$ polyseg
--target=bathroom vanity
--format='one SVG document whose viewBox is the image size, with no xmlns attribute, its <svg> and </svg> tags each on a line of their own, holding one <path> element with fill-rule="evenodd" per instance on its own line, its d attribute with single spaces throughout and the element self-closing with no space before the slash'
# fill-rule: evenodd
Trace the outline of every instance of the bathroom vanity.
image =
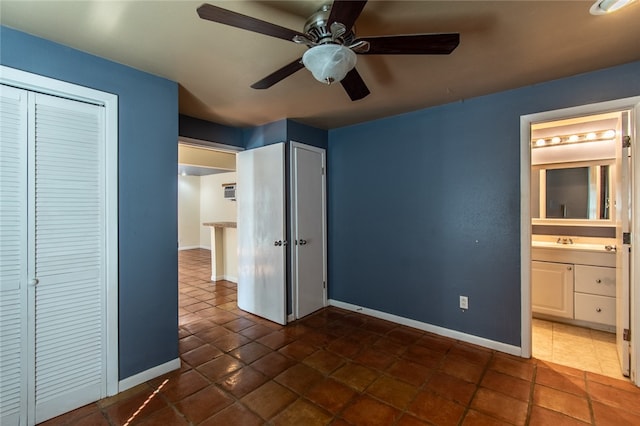
<svg viewBox="0 0 640 426">
<path fill-rule="evenodd" d="M 603 244 L 564 244 L 553 242 L 541 242 L 533 241 L 532 246 L 532 308 L 534 316 L 555 319 L 559 319 L 579 325 L 611 331 L 615 331 L 616 315 L 616 261 L 614 247 Z"/>
</svg>

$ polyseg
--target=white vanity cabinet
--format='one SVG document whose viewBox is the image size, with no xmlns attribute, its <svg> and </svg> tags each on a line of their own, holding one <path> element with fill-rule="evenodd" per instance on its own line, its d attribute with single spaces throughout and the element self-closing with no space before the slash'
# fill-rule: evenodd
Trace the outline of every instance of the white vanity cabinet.
<svg viewBox="0 0 640 426">
<path fill-rule="evenodd" d="M 565 318 L 574 318 L 574 273 L 572 264 L 557 263 L 553 262 L 533 261 L 531 270 L 532 272 L 532 308 L 534 312 Z"/>
<path fill-rule="evenodd" d="M 574 318 L 577 320 L 587 321 L 607 325 L 614 326 L 615 322 L 616 302 L 615 304 L 616 288 L 616 277 L 615 268 L 580 265 L 575 265 L 575 301 L 574 305 L 575 309 Z"/>
<path fill-rule="evenodd" d="M 575 250 L 567 247 L 551 248 L 538 248 L 534 246 L 532 250 L 532 312 L 543 317 L 549 316 L 581 323 L 586 323 L 615 328 L 616 314 L 616 283 L 615 254 L 611 252 L 602 252 Z"/>
</svg>

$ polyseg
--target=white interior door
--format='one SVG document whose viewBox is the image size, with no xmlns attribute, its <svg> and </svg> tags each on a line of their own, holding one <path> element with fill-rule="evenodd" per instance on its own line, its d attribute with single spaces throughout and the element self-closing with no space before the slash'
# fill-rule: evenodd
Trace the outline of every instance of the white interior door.
<svg viewBox="0 0 640 426">
<path fill-rule="evenodd" d="M 616 309 L 616 334 L 617 348 L 622 374 L 626 376 L 630 375 L 630 272 L 631 244 L 623 237 L 626 233 L 630 234 L 631 212 L 630 208 L 631 204 L 630 166 L 631 156 L 630 145 L 626 147 L 625 137 L 630 137 L 631 122 L 629 110 L 621 113 L 619 132 L 621 136 L 617 141 L 616 169 L 618 186 L 616 190 Z"/>
<path fill-rule="evenodd" d="M 281 324 L 286 324 L 286 283 L 285 262 L 286 250 L 285 205 L 285 185 L 284 144 L 280 143 L 237 153 L 238 263 L 238 308 Z"/>
<path fill-rule="evenodd" d="M 19 419 L 26 419 L 27 407 L 27 341 L 26 292 L 27 278 L 27 92 L 0 84 L 0 424 L 10 426 L 21 424 Z"/>
<path fill-rule="evenodd" d="M 29 153 L 29 199 L 34 200 L 29 206 L 29 275 L 33 280 L 33 285 L 29 287 L 29 326 L 31 365 L 34 369 L 30 377 L 35 395 L 28 402 L 37 423 L 106 396 L 106 366 L 105 193 L 105 140 L 104 107 L 41 94 L 32 94 L 29 103 L 29 114 L 34 118 Z"/>
<path fill-rule="evenodd" d="M 292 222 L 292 237 L 293 241 L 292 254 L 292 268 L 295 314 L 296 318 L 301 318 L 325 306 L 326 302 L 326 279 L 325 258 L 326 254 L 325 227 L 325 150 L 297 143 L 291 143 Z"/>
</svg>

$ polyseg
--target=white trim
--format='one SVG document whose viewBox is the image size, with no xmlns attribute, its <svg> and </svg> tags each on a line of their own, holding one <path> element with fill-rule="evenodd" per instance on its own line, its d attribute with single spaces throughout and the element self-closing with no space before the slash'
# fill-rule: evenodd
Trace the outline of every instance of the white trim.
<svg viewBox="0 0 640 426">
<path fill-rule="evenodd" d="M 219 143 L 187 137 L 179 136 L 178 141 L 179 144 L 201 148 L 208 148 L 212 150 L 224 152 L 235 153 L 240 152 L 245 150 L 245 148 L 236 146 Z"/>
<path fill-rule="evenodd" d="M 118 256 L 118 99 L 116 95 L 93 89 L 0 65 L 0 83 L 28 90 L 104 106 L 105 110 L 105 152 L 106 174 L 105 180 L 106 202 L 106 233 L 105 237 L 106 247 L 106 304 L 107 308 L 106 319 L 106 397 L 118 393 Z"/>
<path fill-rule="evenodd" d="M 329 298 L 329 305 L 374 317 L 436 334 L 442 336 L 458 340 L 506 353 L 517 356 L 521 356 L 521 348 L 516 346 L 511 345 L 476 336 L 411 319 L 359 306 L 348 303 L 335 300 Z"/>
<path fill-rule="evenodd" d="M 206 248 L 198 245 L 193 245 L 195 246 L 180 246 L 178 249 L 178 251 L 188 250 L 195 249 Z"/>
<path fill-rule="evenodd" d="M 522 357 L 531 357 L 532 332 L 531 327 L 531 284 L 530 280 L 531 268 L 531 230 L 530 193 L 531 166 L 530 149 L 530 128 L 533 123 L 590 115 L 609 111 L 630 110 L 635 110 L 635 122 L 632 130 L 636 135 L 631 139 L 635 147 L 639 147 L 637 139 L 640 126 L 640 96 L 632 97 L 557 110 L 549 111 L 520 116 L 521 133 L 520 149 L 521 153 L 521 171 L 520 175 L 521 187 L 521 318 L 521 335 Z M 636 335 L 631 341 L 631 381 L 640 386 L 640 340 L 638 336 L 640 328 L 640 313 L 636 311 L 640 308 L 640 280 L 636 279 L 640 268 L 640 249 L 632 250 L 631 268 L 632 274 L 630 293 L 631 330 Z M 640 226 L 640 180 L 636 171 L 640 169 L 640 156 L 635 153 L 632 156 L 632 180 L 631 184 L 633 189 L 632 228 Z M 640 232 L 635 228 L 632 233 L 632 246 L 640 247 Z"/>
<path fill-rule="evenodd" d="M 295 318 L 294 314 L 288 314 L 287 319 L 287 323 L 291 323 L 291 322 L 295 321 L 296 318 Z"/>
<path fill-rule="evenodd" d="M 121 393 L 126 390 L 165 374 L 178 369 L 181 367 L 181 362 L 179 357 L 172 360 L 149 369 L 119 381 L 119 389 Z"/>
</svg>

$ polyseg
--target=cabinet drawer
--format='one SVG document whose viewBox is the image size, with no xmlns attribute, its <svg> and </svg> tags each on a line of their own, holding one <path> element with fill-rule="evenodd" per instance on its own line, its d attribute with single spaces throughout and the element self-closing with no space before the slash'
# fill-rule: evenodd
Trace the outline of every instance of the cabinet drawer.
<svg viewBox="0 0 640 426">
<path fill-rule="evenodd" d="M 575 319 L 608 325 L 615 326 L 616 307 L 615 298 L 581 293 L 575 293 L 575 302 L 574 306 L 575 312 Z"/>
<path fill-rule="evenodd" d="M 616 296 L 616 268 L 602 267 L 579 265 L 575 265 L 575 291 L 590 294 L 614 297 Z"/>
</svg>

